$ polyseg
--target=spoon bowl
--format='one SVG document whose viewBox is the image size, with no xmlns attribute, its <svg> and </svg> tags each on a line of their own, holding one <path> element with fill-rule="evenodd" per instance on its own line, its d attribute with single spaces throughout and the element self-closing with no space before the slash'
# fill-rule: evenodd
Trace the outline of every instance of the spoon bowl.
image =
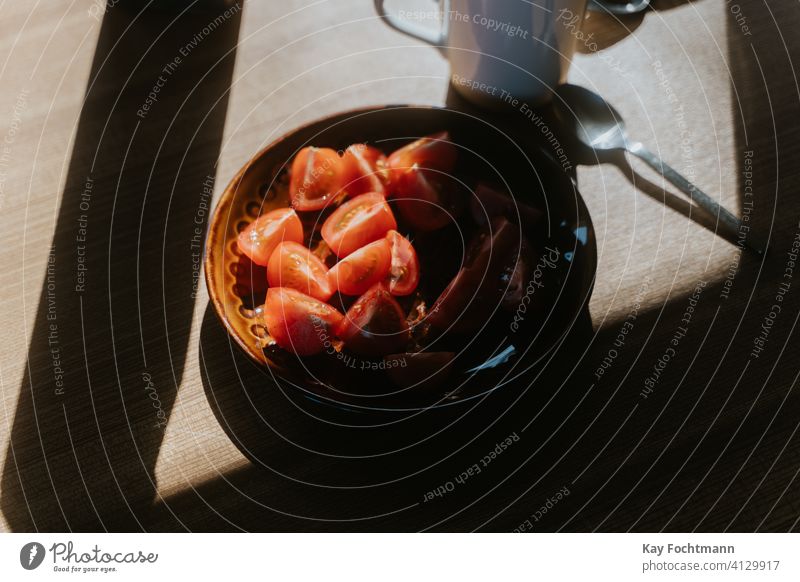
<svg viewBox="0 0 800 582">
<path fill-rule="evenodd" d="M 594 150 L 606 150 L 625 149 L 628 138 L 624 123 L 617 110 L 597 94 L 576 85 L 565 85 L 559 89 L 558 93 L 568 110 L 562 120 L 568 127 L 571 133 L 585 146 Z"/>
</svg>

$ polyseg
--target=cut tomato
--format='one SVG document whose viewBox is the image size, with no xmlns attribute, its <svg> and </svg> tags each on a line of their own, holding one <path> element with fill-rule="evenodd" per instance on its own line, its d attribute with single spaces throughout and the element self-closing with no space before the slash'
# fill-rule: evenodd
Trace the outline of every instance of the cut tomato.
<svg viewBox="0 0 800 582">
<path fill-rule="evenodd" d="M 391 263 L 391 251 L 389 242 L 386 238 L 382 238 L 359 249 L 340 261 L 330 269 L 328 276 L 333 289 L 337 289 L 344 295 L 360 295 L 366 291 L 375 284 L 383 280 L 389 271 Z"/>
<path fill-rule="evenodd" d="M 356 197 L 344 203 L 332 213 L 325 222 L 321 231 L 324 240 L 335 254 L 340 258 L 345 257 L 367 244 L 383 237 L 389 231 L 397 228 L 395 218 L 384 197 L 379 193 L 368 193 Z"/>
<path fill-rule="evenodd" d="M 457 150 L 446 131 L 420 139 L 392 153 L 387 160 L 390 174 L 391 190 L 397 197 L 397 207 L 405 221 L 417 229 L 427 231 L 442 228 L 450 222 L 460 209 L 456 183 L 448 174 L 454 170 L 457 158 Z"/>
<path fill-rule="evenodd" d="M 455 331 L 464 332 L 473 331 L 483 325 L 503 299 L 503 291 L 500 287 L 500 281 L 510 256 L 517 257 L 520 241 L 518 227 L 501 216 L 492 220 L 491 228 L 474 239 L 470 245 L 464 265 L 435 302 L 428 316 L 428 321 L 435 327 L 442 329 L 452 326 Z"/>
<path fill-rule="evenodd" d="M 284 242 L 279 244 L 273 253 L 268 265 L 267 272 L 268 283 L 272 287 L 288 287 L 302 292 L 322 301 L 326 301 L 334 294 L 327 277 L 328 270 L 324 263 L 307 248 L 300 244 L 293 242 Z"/>
<path fill-rule="evenodd" d="M 378 284 L 372 287 L 351 306 L 337 330 L 338 337 L 344 341 L 346 347 L 353 352 L 366 356 L 383 356 L 403 349 L 409 341 L 410 334 L 403 310 L 394 298 L 382 285 Z"/>
<path fill-rule="evenodd" d="M 328 346 L 334 337 L 334 333 L 343 320 L 343 315 L 333 307 L 310 296 L 290 288 L 270 288 L 267 293 L 264 314 L 264 322 L 270 335 L 279 346 L 300 356 L 317 354 Z"/>
<path fill-rule="evenodd" d="M 454 221 L 461 211 L 464 199 L 462 188 L 458 181 L 448 175 L 425 169 L 413 168 L 400 175 L 393 185 L 393 191 L 396 196 L 396 205 L 403 219 L 414 228 L 424 231 L 431 231 L 439 229 Z"/>
<path fill-rule="evenodd" d="M 349 180 L 349 174 L 345 163 L 335 150 L 327 148 L 306 147 L 299 151 L 292 162 L 290 185 L 290 196 L 292 205 L 296 210 L 305 211 L 310 211 L 323 209 L 340 195 L 344 195 L 343 189 Z"/>
<path fill-rule="evenodd" d="M 351 196 L 369 192 L 376 192 L 384 196 L 388 196 L 388 177 L 387 158 L 379 149 L 363 144 L 355 144 L 348 147 L 342 159 L 350 172 L 350 182 L 347 187 L 348 192 Z"/>
<path fill-rule="evenodd" d="M 293 209 L 289 208 L 283 208 L 271 211 L 261 216 L 243 230 L 238 236 L 237 242 L 240 250 L 256 264 L 266 267 L 273 251 L 281 241 L 303 242 L 303 229 L 301 221 Z"/>
<path fill-rule="evenodd" d="M 510 195 L 503 191 L 483 183 L 479 183 L 475 188 L 473 196 L 470 201 L 470 211 L 475 222 L 481 225 L 487 224 L 495 216 L 503 216 L 527 229 L 539 223 L 543 214 L 537 209 L 527 204 L 515 201 Z"/>
<path fill-rule="evenodd" d="M 386 235 L 391 247 L 391 261 L 390 270 L 386 282 L 387 288 L 393 295 L 404 296 L 413 293 L 419 283 L 420 269 L 419 261 L 411 243 L 397 231 L 392 230 Z"/>
<path fill-rule="evenodd" d="M 456 146 L 451 142 L 449 133 L 445 131 L 419 139 L 397 150 L 390 155 L 387 161 L 392 182 L 398 179 L 400 175 L 413 168 L 427 168 L 446 173 L 450 172 L 455 168 L 458 152 Z"/>
</svg>

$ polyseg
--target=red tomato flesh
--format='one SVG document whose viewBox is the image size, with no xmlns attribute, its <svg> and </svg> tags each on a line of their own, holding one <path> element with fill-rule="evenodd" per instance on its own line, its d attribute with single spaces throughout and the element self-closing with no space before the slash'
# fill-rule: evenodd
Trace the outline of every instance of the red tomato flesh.
<svg viewBox="0 0 800 582">
<path fill-rule="evenodd" d="M 400 175 L 398 179 L 393 182 L 393 191 L 396 196 L 396 205 L 400 214 L 407 223 L 418 230 L 427 231 L 437 230 L 452 222 L 462 209 L 464 197 L 459 182 L 448 175 L 421 168 L 413 168 Z"/>
<path fill-rule="evenodd" d="M 296 210 L 305 211 L 321 210 L 341 195 L 344 195 L 344 188 L 349 180 L 347 168 L 345 163 L 335 150 L 328 148 L 306 147 L 299 151 L 292 162 L 290 185 L 290 197 L 292 205 Z"/>
<path fill-rule="evenodd" d="M 473 331 L 483 325 L 496 307 L 501 304 L 504 292 L 499 283 L 510 256 L 516 257 L 520 243 L 519 228 L 502 217 L 493 219 L 490 230 L 481 234 L 472 241 L 464 265 L 448 286 L 441 294 L 432 307 L 427 320 L 436 328 L 445 329 L 452 326 L 453 331 L 464 332 Z"/>
<path fill-rule="evenodd" d="M 409 295 L 414 292 L 419 282 L 420 268 L 418 257 L 410 241 L 394 229 L 385 235 L 391 246 L 391 259 L 390 270 L 386 280 L 387 289 L 394 295 L 401 296 Z"/>
<path fill-rule="evenodd" d="M 386 156 L 379 149 L 363 144 L 355 144 L 348 147 L 344 154 L 343 159 L 350 173 L 350 182 L 347 186 L 348 193 L 352 196 L 368 192 L 376 192 L 384 196 L 388 196 L 388 172 Z"/>
<path fill-rule="evenodd" d="M 346 295 L 361 295 L 375 284 L 382 281 L 389 271 L 391 263 L 391 249 L 387 238 L 382 238 L 357 250 L 340 261 L 330 269 L 328 276 L 332 288 Z"/>
<path fill-rule="evenodd" d="M 344 203 L 332 213 L 324 223 L 321 232 L 323 238 L 331 249 L 338 257 L 343 258 L 367 244 L 383 237 L 389 231 L 397 228 L 396 221 L 392 212 L 381 193 L 368 193 L 356 197 Z"/>
<path fill-rule="evenodd" d="M 238 236 L 237 242 L 240 250 L 256 264 L 262 266 L 267 266 L 272 253 L 277 246 L 283 241 L 302 243 L 303 239 L 303 229 L 301 221 L 293 209 L 289 208 L 284 208 L 271 211 L 261 216 L 243 230 Z"/>
<path fill-rule="evenodd" d="M 515 201 L 508 193 L 483 183 L 479 183 L 475 188 L 473 196 L 470 201 L 470 211 L 475 222 L 480 225 L 486 224 L 493 218 L 497 216 L 504 216 L 510 220 L 521 225 L 525 229 L 537 224 L 542 220 L 542 213 L 537 209 L 524 203 Z"/>
<path fill-rule="evenodd" d="M 379 284 L 372 287 L 351 306 L 337 330 L 337 334 L 349 350 L 364 356 L 383 356 L 403 349 L 409 341 L 409 328 L 402 308 L 387 290 Z"/>
<path fill-rule="evenodd" d="M 290 288 L 270 288 L 267 293 L 264 314 L 264 322 L 270 335 L 280 347 L 301 356 L 314 355 L 324 350 L 327 342 L 334 337 L 334 330 L 342 323 L 343 315 L 333 307 L 310 296 Z"/>
<path fill-rule="evenodd" d="M 271 287 L 288 287 L 302 292 L 322 301 L 326 301 L 334 294 L 327 277 L 328 270 L 324 263 L 307 248 L 300 244 L 293 242 L 283 242 L 278 245 L 270 259 L 267 270 L 267 279 Z"/>
<path fill-rule="evenodd" d="M 458 153 L 456 146 L 451 142 L 449 132 L 444 131 L 417 140 L 397 150 L 390 155 L 387 161 L 392 181 L 399 177 L 399 175 L 415 167 L 437 170 L 441 172 L 448 173 L 454 169 Z"/>
</svg>

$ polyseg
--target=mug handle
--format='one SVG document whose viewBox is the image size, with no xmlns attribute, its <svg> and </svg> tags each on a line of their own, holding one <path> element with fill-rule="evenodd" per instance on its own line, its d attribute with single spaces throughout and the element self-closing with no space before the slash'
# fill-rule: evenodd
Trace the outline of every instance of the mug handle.
<svg viewBox="0 0 800 582">
<path fill-rule="evenodd" d="M 386 11 L 384 4 L 384 0 L 374 0 L 375 9 L 380 17 L 391 27 L 403 33 L 426 42 L 436 47 L 441 48 L 445 40 L 445 35 L 442 29 L 438 31 L 433 31 L 426 28 L 398 18 Z"/>
</svg>

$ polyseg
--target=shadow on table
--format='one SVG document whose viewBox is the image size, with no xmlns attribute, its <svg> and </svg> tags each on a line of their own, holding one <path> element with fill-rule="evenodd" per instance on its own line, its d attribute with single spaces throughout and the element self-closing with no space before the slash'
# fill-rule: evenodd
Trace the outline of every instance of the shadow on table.
<svg viewBox="0 0 800 582">
<path fill-rule="evenodd" d="M 205 222 L 210 204 L 231 81 L 241 12 L 238 7 L 186 11 L 187 5 L 140 11 L 139 3 L 120 2 L 105 11 L 73 148 L 28 355 L 28 366 L 20 392 L 2 477 L 1 510 L 14 531 L 139 530 L 145 513 L 152 514 L 156 488 L 153 473 L 163 434 L 183 373 Z"/>
</svg>

